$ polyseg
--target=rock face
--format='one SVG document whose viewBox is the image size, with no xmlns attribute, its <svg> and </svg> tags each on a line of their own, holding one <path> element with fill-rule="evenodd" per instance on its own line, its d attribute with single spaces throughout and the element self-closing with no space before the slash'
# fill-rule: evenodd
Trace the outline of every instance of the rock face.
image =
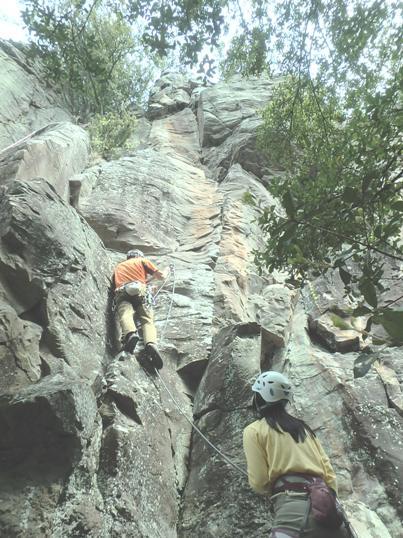
<svg viewBox="0 0 403 538">
<path fill-rule="evenodd" d="M 69 180 L 77 173 L 81 172 L 87 166 L 89 149 L 89 138 L 87 133 L 79 127 L 68 122 L 47 125 L 36 134 L 11 148 L 0 153 L 0 184 L 10 183 L 16 180 L 28 180 L 34 177 L 40 177 L 52 184 L 59 195 L 68 202 L 70 195 Z"/>
<path fill-rule="evenodd" d="M 43 75 L 28 62 L 26 57 L 20 49 L 6 41 L 0 39 L 0 93 L 1 97 L 0 104 L 0 150 L 22 138 L 34 131 L 54 122 L 71 120 L 70 114 L 63 109 L 57 96 L 46 85 Z"/>
<path fill-rule="evenodd" d="M 0 201 L 0 532 L 1 536 L 42 537 L 86 536 L 93 537 L 260 537 L 269 533 L 271 521 L 266 500 L 249 491 L 242 448 L 242 430 L 252 419 L 250 384 L 261 368 L 287 372 L 296 388 L 292 411 L 312 425 L 332 460 L 338 476 L 340 496 L 360 536 L 375 538 L 401 537 L 402 497 L 402 373 L 399 348 L 384 349 L 377 363 L 365 377 L 354 379 L 354 362 L 364 343 L 352 332 L 338 282 L 312 282 L 312 293 L 301 293 L 284 282 L 284 274 L 257 274 L 252 253 L 262 245 L 252 198 L 263 204 L 274 204 L 263 184 L 271 178 L 254 145 L 260 110 L 269 99 L 275 82 L 266 80 L 236 81 L 205 88 L 181 75 L 164 74 L 151 97 L 144 134 L 136 151 L 116 161 L 102 162 L 79 173 L 85 162 L 87 143 L 84 134 L 63 123 L 37 137 L 45 147 L 54 148 L 67 173 L 53 163 L 54 153 L 40 150 L 41 162 L 34 158 L 36 139 L 7 153 L 7 160 L 18 165 L 3 168 Z M 164 365 L 159 377 L 147 375 L 133 356 L 116 358 L 119 334 L 111 313 L 110 277 L 114 264 L 123 259 L 126 249 L 139 247 L 161 267 L 174 266 L 169 281 L 158 297 L 156 317 Z M 59 144 L 61 132 L 70 134 L 77 144 Z"/>
</svg>

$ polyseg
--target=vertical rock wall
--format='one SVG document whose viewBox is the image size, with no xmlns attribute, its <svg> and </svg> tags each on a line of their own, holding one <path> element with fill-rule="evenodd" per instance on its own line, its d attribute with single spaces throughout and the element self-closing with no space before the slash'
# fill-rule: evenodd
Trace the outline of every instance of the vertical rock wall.
<svg viewBox="0 0 403 538">
<path fill-rule="evenodd" d="M 0 39 L 0 143 L 0 150 L 52 122 L 71 121 L 71 116 L 62 106 L 58 97 L 47 84 L 43 74 L 38 66 L 29 61 L 24 53 L 24 47 L 4 40 Z"/>
<path fill-rule="evenodd" d="M 236 465 L 245 468 L 241 443 L 243 427 L 254 418 L 250 407 L 250 383 L 262 367 L 284 370 L 295 383 L 294 411 L 312 425 L 330 455 L 338 473 L 341 495 L 361 537 L 401 537 L 401 403 L 399 349 L 385 349 L 383 363 L 362 379 L 353 378 L 353 365 L 360 343 L 318 314 L 316 302 L 285 284 L 282 274 L 256 274 L 252 251 L 262 245 L 254 207 L 245 203 L 251 195 L 263 204 L 274 203 L 263 186 L 271 177 L 254 145 L 261 107 L 269 100 L 274 82 L 266 80 L 236 81 L 204 89 L 182 75 L 164 75 L 156 85 L 146 117 L 138 124 L 140 145 L 133 154 L 115 161 L 99 163 L 78 174 L 77 159 L 60 149 L 67 170 L 61 182 L 71 189 L 58 190 L 57 172 L 40 179 L 4 170 L 0 203 L 0 432 L 0 535 L 32 537 L 90 536 L 95 537 L 258 537 L 268 533 L 271 521 L 266 500 L 250 492 L 244 475 L 226 462 L 190 427 L 192 419 L 207 438 Z M 156 314 L 164 362 L 161 379 L 149 377 L 133 357 L 115 361 L 119 336 L 111 315 L 109 280 L 113 267 L 130 247 L 139 247 L 160 266 L 175 265 L 175 292 L 171 294 L 173 281 L 160 294 Z M 321 289 L 321 313 L 342 296 L 332 282 L 315 282 L 315 289 Z"/>
</svg>

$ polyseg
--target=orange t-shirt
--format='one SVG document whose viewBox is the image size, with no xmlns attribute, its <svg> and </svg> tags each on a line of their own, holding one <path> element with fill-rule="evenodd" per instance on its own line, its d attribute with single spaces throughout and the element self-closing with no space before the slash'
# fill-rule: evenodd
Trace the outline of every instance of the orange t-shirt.
<svg viewBox="0 0 403 538">
<path fill-rule="evenodd" d="M 117 265 L 114 271 L 114 275 L 115 289 L 116 289 L 129 282 L 137 281 L 146 284 L 148 274 L 152 275 L 158 269 L 152 262 L 145 258 L 132 258 L 122 262 Z"/>
</svg>

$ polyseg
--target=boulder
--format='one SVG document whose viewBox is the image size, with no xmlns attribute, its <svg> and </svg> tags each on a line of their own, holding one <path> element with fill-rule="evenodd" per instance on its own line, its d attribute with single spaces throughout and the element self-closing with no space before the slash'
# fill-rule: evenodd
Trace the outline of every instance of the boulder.
<svg viewBox="0 0 403 538">
<path fill-rule="evenodd" d="M 172 154 L 178 157 L 181 157 L 188 162 L 194 164 L 200 160 L 200 146 L 198 136 L 197 124 L 194 115 L 188 107 L 181 111 L 164 118 L 157 119 L 153 121 L 150 133 L 149 142 L 151 146 L 165 153 Z"/>
<path fill-rule="evenodd" d="M 266 189 L 260 184 L 256 177 L 243 170 L 239 164 L 231 167 L 224 180 L 220 183 L 218 191 L 222 198 L 222 208 L 219 253 L 215 266 L 215 327 L 220 328 L 232 323 L 256 321 L 259 314 L 260 306 L 255 306 L 255 297 L 259 297 L 269 281 L 257 275 L 253 251 L 263 246 L 260 230 L 256 222 L 259 214 L 258 208 L 249 203 L 249 197 L 259 203 L 270 205 L 272 200 Z"/>
<path fill-rule="evenodd" d="M 338 475 L 340 499 L 359 500 L 365 504 L 375 519 L 377 514 L 393 536 L 399 536 L 397 529 L 401 510 L 401 486 L 396 478 L 402 471 L 403 460 L 400 449 L 400 434 L 402 418 L 389 404 L 384 384 L 375 370 L 370 370 L 364 378 L 354 379 L 353 368 L 357 353 L 335 353 L 331 355 L 311 341 L 306 331 L 306 316 L 301 298 L 295 309 L 290 328 L 290 336 L 284 357 L 277 356 L 272 368 L 279 369 L 286 357 L 287 371 L 294 384 L 294 396 L 293 401 L 297 415 L 303 417 L 318 435 Z"/>
<path fill-rule="evenodd" d="M 152 149 L 139 150 L 135 155 L 102 165 L 91 192 L 86 197 L 80 197 L 78 206 L 81 213 L 102 239 L 107 247 L 120 251 L 126 251 L 134 245 L 140 248 L 147 254 L 168 252 L 177 250 L 200 249 L 197 242 L 200 238 L 203 244 L 209 243 L 209 235 L 214 232 L 212 221 L 218 212 L 214 205 L 215 195 L 215 185 L 206 179 L 203 171 L 174 156 L 164 154 Z"/>
<path fill-rule="evenodd" d="M 315 319 L 309 318 L 309 327 L 312 337 L 315 338 L 319 341 L 328 349 L 333 352 L 336 351 L 344 352 L 355 351 L 359 351 L 360 347 L 360 334 L 358 331 L 354 330 L 350 323 L 334 313 L 326 313 Z"/>
<path fill-rule="evenodd" d="M 168 282 L 164 293 L 159 297 L 156 312 L 157 327 L 159 332 L 159 345 L 167 359 L 171 361 L 177 371 L 187 384 L 188 390 L 192 393 L 197 386 L 207 364 L 212 344 L 211 326 L 214 313 L 213 306 L 214 272 L 206 263 L 198 262 L 195 266 L 177 258 L 171 258 L 175 267 L 175 273 Z M 167 265 L 163 258 L 161 262 L 162 266 Z"/>
<path fill-rule="evenodd" d="M 264 156 L 259 150 L 256 144 L 257 132 L 262 123 L 262 118 L 252 116 L 240 122 L 238 126 L 232 130 L 228 137 L 218 146 L 208 147 L 203 150 L 203 161 L 215 174 L 218 180 L 222 180 L 225 176 L 230 167 L 236 164 L 240 164 L 244 170 L 260 178 L 267 174 L 269 170 Z"/>
<path fill-rule="evenodd" d="M 265 287 L 261 294 L 250 297 L 254 304 L 256 321 L 261 324 L 262 344 L 262 362 L 269 368 L 273 357 L 276 352 L 287 345 L 290 329 L 290 325 L 293 315 L 293 311 L 298 298 L 298 294 L 296 290 L 292 290 L 283 285 L 277 284 L 273 284 Z"/>
<path fill-rule="evenodd" d="M 23 387 L 39 380 L 41 376 L 41 359 L 39 353 L 39 344 L 42 333 L 42 328 L 38 325 L 34 323 L 20 319 L 14 309 L 10 306 L 4 303 L 0 302 L 0 361 L 1 367 L 0 390 L 0 394 L 7 392 L 14 392 Z"/>
<path fill-rule="evenodd" d="M 242 537 L 246 535 L 256 537 L 269 533 L 270 517 L 265 499 L 257 496 L 251 492 L 244 474 L 245 464 L 242 446 L 242 432 L 245 425 L 252 420 L 251 405 L 250 380 L 258 373 L 260 356 L 259 326 L 245 323 L 228 327 L 219 332 L 216 337 L 209 364 L 196 396 L 194 410 L 197 426 L 201 432 L 225 457 L 221 456 L 197 432 L 193 433 L 192 448 L 189 477 L 186 485 L 181 525 L 179 531 L 180 537 L 214 537 L 218 535 Z M 227 461 L 234 463 L 235 468 Z"/>
<path fill-rule="evenodd" d="M 172 412 L 173 405 L 171 401 L 166 402 L 162 387 L 158 388 L 157 382 L 153 383 L 133 358 L 128 357 L 111 365 L 106 374 L 107 390 L 103 398 L 104 409 L 103 414 L 104 426 L 98 475 L 98 482 L 104 501 L 104 509 L 113 523 L 112 536 L 117 536 L 121 533 L 131 536 L 139 536 L 172 537 L 176 536 L 176 522 L 178 517 L 177 482 L 189 450 L 190 434 L 188 425 L 181 414 Z M 189 405 L 174 385 L 170 385 L 170 389 L 186 414 Z"/>
<path fill-rule="evenodd" d="M 346 501 L 344 505 L 350 521 L 358 536 L 364 536 L 370 538 L 391 538 L 391 535 L 386 526 L 373 510 L 369 510 L 362 502 L 352 502 Z"/>
</svg>

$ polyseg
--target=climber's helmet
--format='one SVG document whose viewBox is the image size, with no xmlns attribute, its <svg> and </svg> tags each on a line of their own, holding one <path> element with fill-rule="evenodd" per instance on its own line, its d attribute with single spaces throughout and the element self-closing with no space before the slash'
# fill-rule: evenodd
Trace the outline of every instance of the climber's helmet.
<svg viewBox="0 0 403 538">
<path fill-rule="evenodd" d="M 258 393 L 267 404 L 272 405 L 282 401 L 287 402 L 291 400 L 292 388 L 290 382 L 283 374 L 273 371 L 267 371 L 260 374 L 255 381 L 251 389 L 256 393 Z"/>
<path fill-rule="evenodd" d="M 129 250 L 127 253 L 127 260 L 131 259 L 132 258 L 144 257 L 144 253 L 140 250 L 136 249 L 132 250 Z"/>
</svg>

